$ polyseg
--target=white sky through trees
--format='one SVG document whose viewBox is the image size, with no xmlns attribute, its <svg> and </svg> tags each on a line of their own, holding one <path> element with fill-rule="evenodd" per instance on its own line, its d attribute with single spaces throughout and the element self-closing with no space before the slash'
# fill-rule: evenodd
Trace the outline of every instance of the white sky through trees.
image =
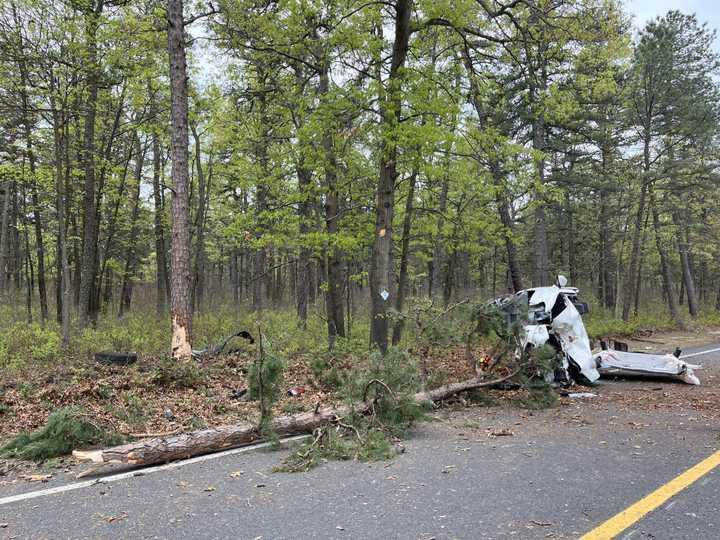
<svg viewBox="0 0 720 540">
<path fill-rule="evenodd" d="M 716 0 L 624 0 L 626 11 L 633 16 L 633 23 L 638 29 L 643 27 L 646 22 L 671 10 L 677 10 L 687 14 L 695 14 L 700 23 L 707 23 L 709 28 L 720 31 L 720 2 Z M 720 37 L 716 37 L 714 49 L 720 53 Z"/>
</svg>

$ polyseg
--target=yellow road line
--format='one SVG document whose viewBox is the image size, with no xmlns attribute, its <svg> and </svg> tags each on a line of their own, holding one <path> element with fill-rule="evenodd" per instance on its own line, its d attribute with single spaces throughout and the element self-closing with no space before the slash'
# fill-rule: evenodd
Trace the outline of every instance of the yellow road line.
<svg viewBox="0 0 720 540">
<path fill-rule="evenodd" d="M 660 506 L 669 499 L 701 478 L 720 464 L 720 450 L 702 461 L 627 508 L 583 536 L 578 540 L 610 540 L 641 519 L 647 514 Z"/>
</svg>

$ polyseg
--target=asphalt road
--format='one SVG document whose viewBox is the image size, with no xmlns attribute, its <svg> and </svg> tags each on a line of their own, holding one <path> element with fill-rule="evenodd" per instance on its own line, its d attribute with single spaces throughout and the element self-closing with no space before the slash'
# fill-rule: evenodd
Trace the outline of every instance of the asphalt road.
<svg viewBox="0 0 720 540">
<path fill-rule="evenodd" d="M 609 382 L 600 387 L 596 399 L 566 400 L 560 409 L 536 412 L 494 407 L 439 411 L 437 421 L 421 425 L 405 443 L 406 452 L 393 461 L 379 463 L 329 462 L 305 474 L 271 473 L 285 452 L 262 450 L 221 457 L 173 469 L 2 505 L 2 498 L 75 481 L 67 475 L 57 475 L 50 484 L 18 483 L 0 487 L 0 538 L 121 538 L 376 539 L 578 538 L 719 449 L 718 408 L 707 404 L 720 381 L 720 351 L 694 357 L 691 361 L 704 364 L 702 387 L 644 381 Z M 621 533 L 618 538 L 712 540 L 720 538 L 720 473 L 715 470 Z M 647 397 L 661 394 L 674 402 L 670 407 Z M 508 436 L 493 436 L 504 431 L 513 433 Z"/>
</svg>

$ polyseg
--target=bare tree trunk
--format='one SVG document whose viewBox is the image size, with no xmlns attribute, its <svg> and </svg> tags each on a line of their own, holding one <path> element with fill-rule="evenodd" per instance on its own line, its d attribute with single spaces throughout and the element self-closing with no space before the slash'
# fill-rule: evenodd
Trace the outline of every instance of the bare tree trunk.
<svg viewBox="0 0 720 540">
<path fill-rule="evenodd" d="M 682 270 L 682 281 L 688 301 L 688 309 L 691 317 L 696 317 L 699 313 L 699 308 L 694 279 L 690 263 L 688 235 L 687 228 L 689 224 L 686 219 L 684 222 L 679 214 L 679 210 L 673 211 L 673 217 L 676 227 L 676 233 L 678 248 Z"/>
<path fill-rule="evenodd" d="M 34 282 L 34 271 L 32 261 L 28 229 L 29 231 L 28 218 L 29 214 L 26 207 L 26 202 L 27 198 L 24 185 L 20 192 L 21 208 L 21 219 L 23 226 L 23 230 L 24 250 L 25 254 L 23 264 L 27 283 L 26 292 L 26 300 L 27 322 L 33 323 L 32 302 L 32 294 Z"/>
<path fill-rule="evenodd" d="M 167 298 L 167 290 L 168 276 L 166 254 L 166 246 L 163 222 L 164 208 L 161 192 L 160 176 L 161 166 L 161 152 L 159 138 L 155 128 L 153 129 L 152 136 L 153 166 L 153 191 L 154 213 L 154 229 L 156 260 L 156 311 L 158 315 L 165 313 Z M 154 96 L 151 103 L 155 103 Z"/>
<path fill-rule="evenodd" d="M 4 292 L 7 285 L 7 267 L 8 235 L 8 226 L 10 202 L 11 196 L 10 182 L 9 180 L 4 183 L 2 192 L 3 196 L 2 215 L 0 221 L 0 292 Z"/>
<path fill-rule="evenodd" d="M 390 297 L 394 288 L 392 267 L 393 257 L 393 239 L 392 234 L 397 168 L 398 145 L 396 137 L 392 135 L 398 128 L 402 115 L 402 85 L 404 77 L 402 71 L 406 60 L 411 32 L 410 23 L 412 8 L 412 0 L 398 0 L 394 3 L 395 11 L 395 33 L 390 71 L 387 83 L 387 99 L 382 105 L 382 139 L 380 151 L 380 170 L 377 189 L 375 235 L 370 268 L 371 318 L 371 342 L 383 352 L 387 351 L 389 323 L 387 316 Z"/>
<path fill-rule="evenodd" d="M 105 449 L 87 451 L 75 450 L 72 456 L 80 462 L 105 463 L 125 463 L 135 465 L 146 465 L 180 459 L 186 459 L 193 456 L 250 444 L 262 438 L 259 426 L 249 423 L 213 427 L 179 435 L 157 438 L 153 438 Z M 318 407 L 312 411 L 290 416 L 281 416 L 273 419 L 268 431 L 276 435 L 285 436 L 301 433 L 311 433 L 317 428 L 329 423 L 335 422 L 351 413 L 358 414 L 365 414 L 372 409 L 372 403 L 364 401 L 352 405 L 337 408 L 327 407 Z M 441 401 L 461 392 L 499 384 L 517 373 L 513 371 L 512 375 L 489 381 L 477 378 L 455 383 L 448 384 L 432 390 L 414 394 L 413 399 L 418 405 Z"/>
<path fill-rule="evenodd" d="M 443 290 L 443 281 L 442 277 L 444 272 L 447 258 L 447 252 L 445 244 L 444 232 L 445 222 L 445 214 L 447 210 L 447 203 L 449 187 L 449 162 L 447 162 L 444 171 L 438 203 L 438 215 L 436 225 L 436 234 L 433 246 L 433 250 L 429 286 L 429 296 L 434 299 L 439 298 Z"/>
<path fill-rule="evenodd" d="M 538 286 L 546 285 L 548 277 L 548 261 L 547 230 L 545 210 L 545 201 L 542 193 L 535 193 L 534 226 L 534 262 L 533 285 Z M 541 153 L 545 151 L 545 126 L 541 113 L 536 112 L 536 117 L 532 123 L 532 139 L 533 149 Z M 545 158 L 536 158 L 536 171 L 539 184 L 543 185 L 545 181 Z M 531 99 L 536 100 L 534 88 L 531 92 Z"/>
<path fill-rule="evenodd" d="M 419 171 L 418 165 L 416 164 L 410 176 L 409 180 L 408 193 L 405 206 L 405 213 L 403 221 L 398 289 L 395 304 L 395 309 L 398 313 L 402 313 L 408 284 L 408 273 L 410 250 L 410 239 L 414 206 L 415 190 L 417 178 Z M 393 329 L 392 342 L 393 345 L 398 345 L 400 342 L 404 325 L 404 320 L 401 316 L 397 321 Z"/>
<path fill-rule="evenodd" d="M 334 148 L 334 139 L 333 134 L 335 127 L 333 123 L 324 127 L 322 143 L 324 155 L 325 183 L 325 203 L 324 208 L 326 231 L 330 240 L 330 245 L 327 250 L 327 279 L 326 306 L 328 326 L 328 344 L 331 351 L 334 347 L 336 337 L 345 337 L 345 325 L 343 305 L 343 266 L 342 255 L 336 244 L 340 210 L 337 180 L 337 161 Z M 327 59 L 323 59 L 319 80 L 319 94 L 326 105 L 329 89 L 329 68 Z"/>
<path fill-rule="evenodd" d="M 35 155 L 33 150 L 32 131 L 32 122 L 30 116 L 30 106 L 27 93 L 28 77 L 24 60 L 20 60 L 18 65 L 21 81 L 21 98 L 23 110 L 23 123 L 27 157 L 29 165 L 31 178 L 30 183 L 30 191 L 32 206 L 35 237 L 35 244 L 38 270 L 37 279 L 42 323 L 48 319 L 48 308 L 45 269 L 45 255 L 43 233 L 43 225 L 37 186 L 37 176 Z"/>
<path fill-rule="evenodd" d="M 195 158 L 198 180 L 198 209 L 196 214 L 195 233 L 195 253 L 193 275 L 193 297 L 192 304 L 197 311 L 201 311 L 204 303 L 205 289 L 205 263 L 206 259 L 205 246 L 205 229 L 207 202 L 207 197 L 209 190 L 202 165 L 202 156 L 199 136 L 195 125 L 191 125 L 192 132 L 195 145 Z"/>
<path fill-rule="evenodd" d="M 140 140 L 136 134 L 135 141 L 135 150 L 136 160 L 134 174 L 135 186 L 135 190 L 133 194 L 133 205 L 131 215 L 131 227 L 129 241 L 125 258 L 125 265 L 122 280 L 119 311 L 118 316 L 121 317 L 130 309 L 132 299 L 133 285 L 133 281 L 137 266 L 137 255 L 136 251 L 137 238 L 139 234 L 139 208 L 142 179 L 142 172 L 144 164 L 146 148 L 141 146 Z"/>
<path fill-rule="evenodd" d="M 522 276 L 518 258 L 514 235 L 514 224 L 510 212 L 510 207 L 505 194 L 500 164 L 496 162 L 491 167 L 495 189 L 495 197 L 499 215 L 503 228 L 503 233 L 506 249 L 508 269 L 513 292 L 517 292 L 523 289 Z M 494 295 L 495 283 L 493 279 L 493 293 Z"/>
<path fill-rule="evenodd" d="M 613 253 L 613 242 L 610 223 L 611 219 L 608 202 L 608 193 L 606 189 L 601 188 L 599 193 L 600 201 L 600 210 L 599 214 L 600 224 L 600 284 L 600 297 L 605 307 L 614 310 L 616 299 L 616 294 L 614 276 L 615 261 Z"/>
<path fill-rule="evenodd" d="M 266 92 L 267 76 L 262 65 L 255 65 L 257 73 L 257 83 L 260 87 L 257 95 L 258 103 L 261 134 L 255 142 L 254 152 L 264 178 L 258 182 L 256 187 L 255 202 L 256 222 L 255 238 L 260 239 L 266 231 L 266 215 L 270 193 L 266 181 L 270 177 L 268 152 L 270 121 L 268 117 L 268 108 Z M 268 248 L 264 247 L 257 248 L 253 255 L 252 296 L 253 309 L 259 311 L 264 308 L 266 299 L 270 291 L 270 275 L 267 271 Z"/>
<path fill-rule="evenodd" d="M 643 226 L 643 220 L 645 213 L 645 209 L 647 185 L 644 179 L 640 192 L 638 206 L 635 221 L 635 227 L 633 231 L 632 248 L 627 272 L 625 278 L 625 289 L 623 299 L 622 319 L 627 322 L 634 300 L 634 285 L 637 278 L 639 261 L 641 252 L 641 241 Z"/>
<path fill-rule="evenodd" d="M 651 210 L 656 243 L 657 248 L 660 260 L 661 272 L 663 287 L 671 317 L 676 324 L 680 327 L 684 327 L 684 323 L 681 318 L 677 304 L 677 301 L 672 289 L 672 278 L 667 253 L 662 242 L 661 233 L 661 228 L 658 209 L 654 190 L 650 188 L 649 193 Z"/>
<path fill-rule="evenodd" d="M 298 208 L 299 218 L 299 231 L 303 245 L 300 250 L 300 255 L 297 265 L 296 302 L 296 311 L 302 328 L 307 328 L 308 305 L 311 285 L 310 279 L 311 251 L 304 244 L 307 235 L 310 231 L 310 224 L 312 217 L 312 206 L 309 200 L 310 194 L 310 188 L 312 180 L 312 172 L 301 163 L 297 170 L 299 190 L 302 198 Z"/>
<path fill-rule="evenodd" d="M 85 177 L 84 182 L 84 217 L 82 261 L 80 271 L 79 302 L 79 312 L 82 325 L 86 325 L 94 315 L 92 307 L 96 284 L 98 220 L 96 202 L 95 147 L 95 124 L 97 105 L 99 80 L 99 70 L 97 54 L 97 36 L 104 0 L 94 0 L 85 14 L 85 36 L 87 76 L 87 99 L 85 105 L 83 156 Z"/>
<path fill-rule="evenodd" d="M 188 117 L 187 74 L 183 12 L 183 0 L 168 0 L 168 43 L 171 98 L 172 170 L 172 180 L 174 188 L 172 199 L 172 241 L 171 306 L 172 340 L 171 351 L 173 359 L 189 359 L 192 353 L 192 322 L 190 248 L 189 185 L 188 154 Z"/>
<path fill-rule="evenodd" d="M 71 284 L 68 259 L 66 235 L 66 196 L 64 187 L 66 179 L 63 173 L 63 143 L 68 146 L 69 142 L 67 138 L 63 141 L 62 129 L 63 119 L 55 103 L 53 78 L 51 75 L 51 106 L 52 110 L 55 159 L 56 193 L 58 235 L 58 253 L 60 274 L 58 279 L 59 283 L 60 317 L 61 331 L 64 348 L 69 345 L 70 321 Z"/>
</svg>

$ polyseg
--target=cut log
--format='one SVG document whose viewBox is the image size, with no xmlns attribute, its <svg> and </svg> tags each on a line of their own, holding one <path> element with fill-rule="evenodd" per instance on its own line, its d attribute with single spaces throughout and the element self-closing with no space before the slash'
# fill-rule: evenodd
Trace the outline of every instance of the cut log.
<svg viewBox="0 0 720 540">
<path fill-rule="evenodd" d="M 154 438 L 105 449 L 87 451 L 75 450 L 72 455 L 78 461 L 98 464 L 121 463 L 136 465 L 148 465 L 182 459 L 243 446 L 260 441 L 262 436 L 256 425 L 246 423 L 210 428 L 171 436 Z M 319 407 L 312 411 L 290 416 L 276 417 L 271 424 L 271 431 L 280 436 L 287 436 L 305 433 L 311 433 L 317 428 L 346 416 L 352 412 L 363 414 L 369 411 L 371 404 L 366 402 L 360 402 L 351 407 Z M 446 385 L 431 391 L 416 393 L 414 398 L 418 403 L 437 402 L 463 391 L 494 385 L 515 375 L 516 371 L 505 377 L 489 381 L 479 378 Z"/>
</svg>

